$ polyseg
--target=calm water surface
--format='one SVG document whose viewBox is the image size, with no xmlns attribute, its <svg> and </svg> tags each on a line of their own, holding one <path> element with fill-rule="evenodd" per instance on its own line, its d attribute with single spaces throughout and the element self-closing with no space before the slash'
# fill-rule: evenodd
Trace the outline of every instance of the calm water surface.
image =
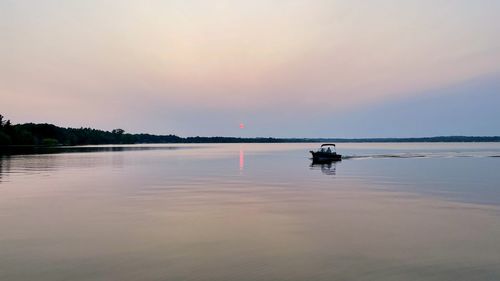
<svg viewBox="0 0 500 281">
<path fill-rule="evenodd" d="M 0 155 L 0 280 L 238 280 L 500 280 L 500 144 L 339 144 L 339 152 L 348 156 L 343 161 L 329 165 L 311 166 L 308 151 L 318 144 L 231 144 L 108 146 L 56 149 L 46 154 Z"/>
</svg>

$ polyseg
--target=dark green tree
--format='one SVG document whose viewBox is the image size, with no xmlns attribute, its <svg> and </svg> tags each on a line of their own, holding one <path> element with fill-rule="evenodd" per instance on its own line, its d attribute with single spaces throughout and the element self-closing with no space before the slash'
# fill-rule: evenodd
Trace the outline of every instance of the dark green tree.
<svg viewBox="0 0 500 281">
<path fill-rule="evenodd" d="M 118 128 L 119 129 L 113 129 L 112 132 L 113 134 L 118 135 L 122 135 L 126 132 L 122 129 Z"/>
</svg>

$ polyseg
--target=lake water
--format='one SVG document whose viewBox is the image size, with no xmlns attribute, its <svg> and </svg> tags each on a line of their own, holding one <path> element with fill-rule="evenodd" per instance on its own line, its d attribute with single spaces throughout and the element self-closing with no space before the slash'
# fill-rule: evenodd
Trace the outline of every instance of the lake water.
<svg viewBox="0 0 500 281">
<path fill-rule="evenodd" d="M 106 146 L 54 149 L 45 154 L 0 155 L 0 280 L 139 280 L 228 281 L 283 280 L 500 280 L 500 143 L 378 144 L 338 144 L 338 152 L 348 156 L 343 161 L 327 165 L 312 165 L 307 152 L 318 144 L 206 144 Z"/>
</svg>

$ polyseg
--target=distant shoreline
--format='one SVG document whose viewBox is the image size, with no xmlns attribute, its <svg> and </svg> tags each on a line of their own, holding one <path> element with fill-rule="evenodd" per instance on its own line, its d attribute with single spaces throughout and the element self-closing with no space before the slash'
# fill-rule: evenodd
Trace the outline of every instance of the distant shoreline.
<svg viewBox="0 0 500 281">
<path fill-rule="evenodd" d="M 430 143 L 459 142 L 457 143 L 474 142 L 500 142 L 500 136 L 437 136 L 433 137 L 393 138 L 285 138 L 263 137 L 224 137 L 220 136 L 210 137 L 182 137 L 172 134 L 168 135 L 136 134 L 126 133 L 121 129 L 115 129 L 111 131 L 107 131 L 88 128 L 65 128 L 50 124 L 38 124 L 32 123 L 18 124 L 12 125 L 9 120 L 4 121 L 3 116 L 0 115 L 0 147 L 6 148 L 7 147 L 53 147 L 87 145 L 122 144 L 148 144 L 203 143 L 319 143 L 323 142 L 344 143 L 420 143 L 425 142 Z"/>
<path fill-rule="evenodd" d="M 355 138 L 351 139 L 343 138 L 266 138 L 259 137 L 251 138 L 225 137 L 179 137 L 175 141 L 141 142 L 113 142 L 74 144 L 40 144 L 18 145 L 0 145 L 0 148 L 12 148 L 16 149 L 31 148 L 62 147 L 69 147 L 91 145 L 118 145 L 151 144 L 214 144 L 225 143 L 229 144 L 234 143 L 325 143 L 329 142 L 336 143 L 489 143 L 496 143 L 500 142 L 500 136 L 493 136 L 489 137 L 479 136 L 439 136 L 435 137 L 403 138 Z M 159 135 L 150 135 L 157 138 L 167 137 L 171 138 L 171 135 L 167 136 Z"/>
</svg>

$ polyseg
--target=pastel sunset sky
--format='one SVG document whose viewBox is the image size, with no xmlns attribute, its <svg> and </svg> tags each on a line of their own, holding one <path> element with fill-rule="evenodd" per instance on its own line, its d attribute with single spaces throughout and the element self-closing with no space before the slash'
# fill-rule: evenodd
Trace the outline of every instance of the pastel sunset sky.
<svg viewBox="0 0 500 281">
<path fill-rule="evenodd" d="M 197 135 L 301 137 L 399 137 L 445 135 L 500 135 L 500 0 L 469 0 L 283 1 L 228 1 L 160 0 L 154 1 L 92 0 L 78 1 L 26 0 L 1 0 L 0 5 L 0 113 L 15 122 L 45 122 L 74 127 L 88 126 L 103 129 L 123 128 L 127 131 L 188 136 Z"/>
</svg>

